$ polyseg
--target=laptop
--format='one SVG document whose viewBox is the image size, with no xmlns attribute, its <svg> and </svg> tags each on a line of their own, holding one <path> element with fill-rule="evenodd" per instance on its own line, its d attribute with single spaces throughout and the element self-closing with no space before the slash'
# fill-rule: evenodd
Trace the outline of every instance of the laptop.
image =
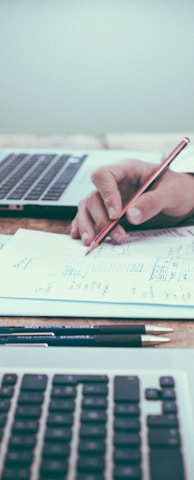
<svg viewBox="0 0 194 480">
<path fill-rule="evenodd" d="M 194 466 L 194 366 L 194 349 L 161 349 L 95 348 L 31 347 L 0 347 L 0 479 L 51 480 L 115 480 L 119 479 L 148 480 L 193 480 Z"/>
<path fill-rule="evenodd" d="M 91 191 L 94 187 L 91 181 L 91 172 L 99 166 L 113 163 L 126 158 L 135 158 L 155 163 L 159 163 L 162 158 L 161 152 L 124 151 L 98 150 L 89 151 L 35 150 L 24 149 L 26 150 L 0 150 L 0 215 L 9 215 L 72 219 L 76 213 L 78 202 Z"/>
</svg>

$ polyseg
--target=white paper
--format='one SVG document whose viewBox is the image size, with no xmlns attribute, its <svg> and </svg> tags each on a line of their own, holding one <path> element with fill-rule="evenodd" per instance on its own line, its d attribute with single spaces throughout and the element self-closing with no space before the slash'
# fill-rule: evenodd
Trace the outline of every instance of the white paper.
<svg viewBox="0 0 194 480">
<path fill-rule="evenodd" d="M 126 306 L 133 305 L 134 309 L 140 306 L 148 311 L 152 304 L 152 317 L 154 313 L 153 309 L 158 306 L 175 307 L 179 306 L 188 307 L 193 311 L 194 301 L 194 227 L 182 227 L 170 229 L 156 230 L 129 233 L 126 244 L 120 245 L 113 245 L 111 241 L 107 241 L 89 255 L 85 256 L 87 249 L 79 240 L 72 240 L 69 236 L 29 230 L 19 230 L 1 252 L 0 259 L 1 276 L 3 280 L 0 286 L 0 297 L 4 304 L 7 297 L 11 303 L 11 299 L 25 299 L 41 303 L 47 302 L 47 308 L 43 307 L 44 315 L 49 315 L 49 305 L 54 302 L 67 306 L 73 315 L 78 316 L 81 309 L 86 312 L 89 305 L 94 317 L 100 305 L 104 307 L 108 305 L 118 310 L 118 306 Z M 170 307 L 166 312 L 167 317 L 170 313 Z"/>
</svg>

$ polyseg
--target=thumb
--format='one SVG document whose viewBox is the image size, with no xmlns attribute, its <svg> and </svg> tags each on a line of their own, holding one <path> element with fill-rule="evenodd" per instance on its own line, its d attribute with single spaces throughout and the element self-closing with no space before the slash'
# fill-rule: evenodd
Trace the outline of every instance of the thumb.
<svg viewBox="0 0 194 480">
<path fill-rule="evenodd" d="M 137 201 L 131 204 L 127 210 L 126 215 L 127 218 L 130 223 L 136 225 L 140 224 L 149 220 L 153 217 L 157 215 L 163 209 L 163 205 L 162 198 L 153 190 L 154 191 L 147 192 L 142 195 Z"/>
</svg>

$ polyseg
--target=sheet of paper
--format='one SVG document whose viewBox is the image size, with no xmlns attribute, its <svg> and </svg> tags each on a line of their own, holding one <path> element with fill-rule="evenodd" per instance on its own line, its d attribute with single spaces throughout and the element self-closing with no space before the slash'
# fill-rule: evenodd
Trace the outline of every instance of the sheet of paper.
<svg viewBox="0 0 194 480">
<path fill-rule="evenodd" d="M 0 234 L 0 250 L 3 248 L 6 243 L 8 243 L 9 239 L 11 239 L 11 235 L 4 234 Z"/>
<path fill-rule="evenodd" d="M 194 306 L 194 227 L 183 227 L 170 229 L 128 233 L 126 244 L 118 246 L 113 245 L 111 241 L 107 241 L 89 255 L 85 256 L 87 248 L 82 245 L 80 241 L 73 240 L 68 236 L 57 234 L 20 229 L 0 253 L 0 263 L 1 275 L 4 280 L 0 286 L 0 298 L 39 299 L 77 302 L 85 302 L 121 304 L 134 304 L 173 305 Z"/>
</svg>

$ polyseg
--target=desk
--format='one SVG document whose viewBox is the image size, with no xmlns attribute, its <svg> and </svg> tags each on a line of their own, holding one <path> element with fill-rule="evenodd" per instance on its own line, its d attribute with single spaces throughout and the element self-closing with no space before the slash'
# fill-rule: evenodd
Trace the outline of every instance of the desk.
<svg viewBox="0 0 194 480">
<path fill-rule="evenodd" d="M 4 135 L 0 135 L 0 148 L 43 148 L 102 149 L 119 149 L 150 150 L 158 150 L 168 153 L 180 140 L 185 134 L 186 133 L 170 134 L 111 134 L 92 136 L 80 135 L 64 136 L 66 135 L 44 137 L 31 135 L 14 135 L 10 134 Z M 0 233 L 9 234 L 14 234 L 18 228 L 28 228 L 53 232 L 58 233 L 69 233 L 70 223 L 64 220 L 54 220 L 27 218 L 0 218 Z M 194 321 L 150 321 L 145 322 L 143 321 L 135 321 L 138 323 L 160 324 L 164 326 L 170 326 L 175 330 L 169 336 L 172 342 L 167 345 L 158 348 L 167 348 L 171 347 L 188 348 L 194 348 Z M 14 318 L 4 317 L 0 317 L 0 325 L 27 325 L 31 326 L 52 325 L 92 324 L 93 323 L 100 324 L 102 320 L 96 319 L 76 319 L 62 318 L 58 319 L 52 318 L 28 318 L 20 317 Z M 186 134 L 194 142 L 194 132 Z M 104 319 L 103 324 L 110 324 L 111 320 Z M 114 324 L 119 323 L 118 320 L 114 320 Z M 131 322 L 125 319 L 126 324 Z"/>
</svg>

